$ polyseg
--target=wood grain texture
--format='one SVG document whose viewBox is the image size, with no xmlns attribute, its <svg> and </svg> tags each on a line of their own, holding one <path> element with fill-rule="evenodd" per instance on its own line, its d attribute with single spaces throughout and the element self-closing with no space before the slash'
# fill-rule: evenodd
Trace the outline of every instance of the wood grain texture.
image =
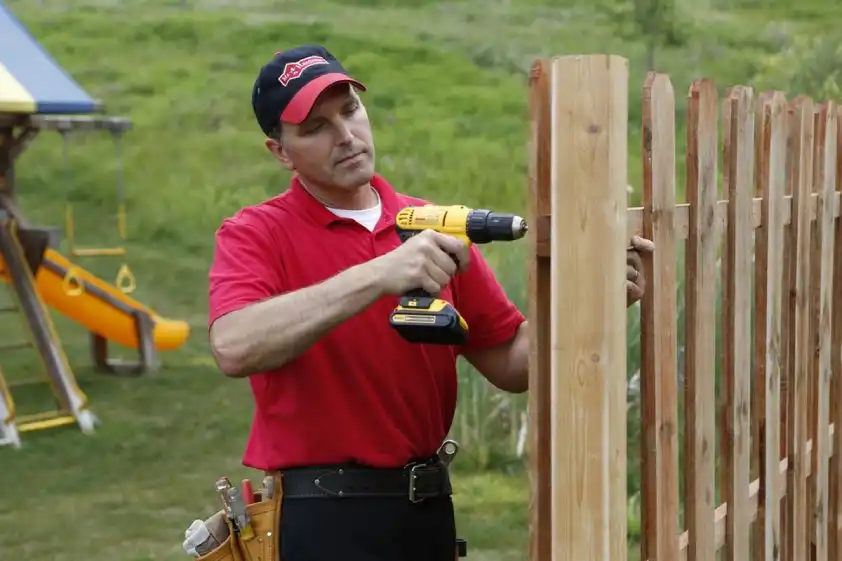
<svg viewBox="0 0 842 561">
<path fill-rule="evenodd" d="M 529 234 L 533 249 L 528 278 L 530 299 L 529 316 L 530 348 L 529 399 L 529 450 L 531 487 L 529 557 L 534 561 L 549 559 L 552 551 L 551 518 L 551 442 L 550 409 L 551 405 L 550 336 L 550 320 L 552 312 L 549 258 L 539 255 L 536 231 L 532 227 Z M 550 174 L 551 156 L 550 79 L 550 60 L 536 60 L 530 72 L 530 97 L 529 102 L 532 131 L 529 168 L 530 213 L 529 223 L 533 225 L 536 216 L 549 213 L 551 209 Z"/>
<path fill-rule="evenodd" d="M 715 353 L 716 252 L 719 233 L 714 211 L 718 200 L 717 185 L 717 90 L 712 80 L 702 79 L 692 83 L 687 112 L 686 191 L 689 204 L 686 274 L 685 428 L 686 432 L 685 461 L 685 518 L 689 534 L 688 561 L 714 561 L 716 557 L 714 537 L 715 463 Z"/>
<path fill-rule="evenodd" d="M 644 87 L 643 106 L 643 236 L 653 241 L 657 249 L 651 259 L 645 260 L 645 274 L 651 288 L 641 301 L 641 376 L 643 452 L 642 457 L 642 558 L 660 561 L 675 560 L 679 552 L 677 544 L 679 503 L 677 349 L 677 301 L 675 212 L 675 98 L 672 85 L 667 75 L 648 73 Z"/>
<path fill-rule="evenodd" d="M 553 306 L 551 363 L 552 367 L 552 520 L 553 542 L 552 561 L 624 561 L 627 555 L 626 532 L 626 374 L 625 249 L 628 243 L 626 220 L 628 85 L 627 60 L 613 56 L 564 56 L 553 60 L 551 95 L 552 99 L 552 215 L 567 218 L 553 221 L 551 261 Z"/>
<path fill-rule="evenodd" d="M 833 343 L 831 349 L 832 391 L 830 413 L 835 426 L 841 426 L 842 420 L 842 347 L 839 343 L 842 339 L 842 220 L 837 219 L 835 224 L 834 241 L 833 275 L 834 297 L 832 303 L 831 322 L 831 339 Z M 829 533 L 829 558 L 834 560 L 842 558 L 842 454 L 833 454 L 829 468 L 830 486 Z M 842 187 L 842 123 L 842 108 L 836 106 L 837 119 L 836 164 L 835 176 L 836 180 L 835 189 L 837 198 Z M 832 439 L 834 451 L 842 449 L 842 430 L 836 432 Z"/>
<path fill-rule="evenodd" d="M 750 542 L 748 504 L 750 473 L 750 454 L 751 334 L 751 306 L 750 293 L 752 278 L 753 231 L 751 220 L 751 209 L 754 187 L 754 98 L 752 89 L 739 86 L 732 89 L 724 102 L 725 139 L 723 176 L 729 201 L 725 253 L 727 275 L 723 294 L 725 364 L 724 373 L 725 391 L 723 487 L 724 498 L 729 506 L 724 554 L 727 561 L 748 561 Z"/>
<path fill-rule="evenodd" d="M 762 213 L 763 230 L 757 232 L 756 245 L 756 353 L 757 358 L 756 389 L 759 438 L 762 445 L 758 447 L 758 460 L 760 464 L 760 481 L 754 558 L 766 561 L 779 561 L 782 551 L 781 519 L 780 514 L 781 495 L 778 483 L 778 467 L 780 463 L 781 402 L 780 383 L 782 372 L 781 331 L 782 309 L 784 298 L 782 289 L 783 257 L 782 249 L 784 228 L 783 212 L 786 175 L 787 106 L 785 96 L 778 92 L 763 97 L 758 110 L 757 128 L 758 158 L 756 162 L 758 191 L 763 198 Z"/>
<path fill-rule="evenodd" d="M 808 561 L 807 548 L 808 533 L 807 478 L 806 469 L 807 455 L 805 447 L 808 437 L 808 380 L 811 348 L 809 339 L 810 317 L 810 241 L 812 223 L 810 219 L 809 206 L 812 182 L 813 130 L 813 102 L 808 98 L 797 98 L 790 103 L 790 151 L 788 161 L 792 166 L 793 194 L 793 218 L 792 227 L 795 237 L 790 258 L 791 272 L 794 284 L 789 303 L 793 325 L 793 351 L 790 383 L 787 388 L 789 403 L 787 414 L 788 428 L 787 446 L 789 463 L 787 490 L 787 553 L 793 561 Z"/>
<path fill-rule="evenodd" d="M 813 463 L 816 467 L 814 478 L 814 519 L 815 561 L 828 561 L 828 547 L 829 459 L 829 444 L 826 431 L 821 430 L 830 423 L 829 409 L 830 385 L 832 375 L 831 348 L 833 285 L 833 261 L 835 236 L 834 201 L 836 185 L 837 113 L 835 104 L 827 103 L 820 106 L 819 113 L 816 150 L 817 185 L 819 197 L 820 216 L 816 223 L 819 246 L 819 272 L 818 281 L 817 354 L 815 399 L 817 421 L 813 431 L 816 436 L 816 444 L 813 450 Z"/>
</svg>

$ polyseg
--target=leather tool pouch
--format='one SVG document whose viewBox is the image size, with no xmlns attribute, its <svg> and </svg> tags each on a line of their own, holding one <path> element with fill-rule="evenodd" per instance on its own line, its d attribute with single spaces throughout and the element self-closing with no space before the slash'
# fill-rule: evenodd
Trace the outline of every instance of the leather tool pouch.
<svg viewBox="0 0 842 561">
<path fill-rule="evenodd" d="M 203 556 L 195 557 L 196 561 L 244 561 L 239 548 L 231 523 L 227 521 L 228 531 L 227 536 L 220 546 Z"/>
<path fill-rule="evenodd" d="M 280 561 L 279 532 L 282 498 L 283 494 L 280 474 L 273 475 L 275 481 L 273 496 L 265 500 L 259 493 L 255 493 L 255 502 L 247 505 L 246 510 L 249 518 L 251 531 L 244 536 L 242 532 L 235 531 L 231 522 L 226 519 L 226 523 L 229 531 L 227 536 L 220 546 L 203 556 L 196 557 L 195 561 Z"/>
<path fill-rule="evenodd" d="M 247 506 L 246 511 L 250 520 L 252 531 L 247 540 L 241 533 L 237 537 L 238 546 L 241 552 L 243 561 L 280 561 L 279 538 L 282 499 L 283 493 L 281 475 L 276 473 L 273 477 L 275 482 L 273 496 L 267 500 L 260 500 Z M 256 498 L 263 498 L 256 494 Z"/>
</svg>

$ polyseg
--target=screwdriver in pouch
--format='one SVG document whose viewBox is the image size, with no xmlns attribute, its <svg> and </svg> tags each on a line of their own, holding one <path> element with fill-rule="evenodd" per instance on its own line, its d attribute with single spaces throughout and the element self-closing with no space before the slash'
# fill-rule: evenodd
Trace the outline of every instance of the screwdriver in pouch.
<svg viewBox="0 0 842 561">
<path fill-rule="evenodd" d="M 227 490 L 232 486 L 230 480 L 225 476 L 219 478 L 216 482 L 216 489 L 219 496 L 226 510 L 227 510 L 228 506 L 228 499 Z"/>
<path fill-rule="evenodd" d="M 235 487 L 231 487 L 227 489 L 228 505 L 228 516 L 235 524 L 242 539 L 249 540 L 253 538 L 254 534 L 246 509 L 246 505 L 239 488 Z"/>
</svg>

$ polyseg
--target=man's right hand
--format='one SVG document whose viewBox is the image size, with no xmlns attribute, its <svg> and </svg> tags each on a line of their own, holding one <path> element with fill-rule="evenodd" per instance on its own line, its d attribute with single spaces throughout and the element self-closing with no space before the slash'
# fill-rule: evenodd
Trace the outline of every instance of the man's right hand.
<svg viewBox="0 0 842 561">
<path fill-rule="evenodd" d="M 448 284 L 452 276 L 458 271 L 466 271 L 469 266 L 470 253 L 467 245 L 457 238 L 445 235 L 432 230 L 424 230 L 392 251 L 371 261 L 372 269 L 377 278 L 382 291 L 385 295 L 400 296 L 419 288 L 435 296 Z"/>
</svg>

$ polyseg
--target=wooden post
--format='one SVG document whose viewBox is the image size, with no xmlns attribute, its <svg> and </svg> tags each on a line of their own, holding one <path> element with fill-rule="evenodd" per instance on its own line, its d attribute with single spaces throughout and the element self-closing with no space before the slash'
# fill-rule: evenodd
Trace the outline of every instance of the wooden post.
<svg viewBox="0 0 842 561">
<path fill-rule="evenodd" d="M 550 213 L 551 147 L 550 76 L 551 61 L 545 59 L 534 61 L 530 76 L 530 107 L 532 131 L 529 187 L 530 191 L 530 237 L 533 255 L 529 270 L 530 326 L 529 425 L 531 475 L 530 534 L 530 558 L 534 560 L 549 560 L 551 556 L 551 477 L 552 473 L 550 416 L 551 404 L 550 338 L 552 309 L 550 300 L 551 284 L 548 238 L 550 234 L 547 219 Z"/>
<path fill-rule="evenodd" d="M 556 219 L 551 221 L 551 379 L 552 543 L 551 561 L 625 561 L 627 556 L 626 485 L 626 326 L 625 251 L 628 244 L 626 202 L 627 168 L 628 68 L 626 59 L 610 55 L 564 56 L 552 61 L 550 102 L 552 119 L 551 180 L 551 208 Z"/>
</svg>

